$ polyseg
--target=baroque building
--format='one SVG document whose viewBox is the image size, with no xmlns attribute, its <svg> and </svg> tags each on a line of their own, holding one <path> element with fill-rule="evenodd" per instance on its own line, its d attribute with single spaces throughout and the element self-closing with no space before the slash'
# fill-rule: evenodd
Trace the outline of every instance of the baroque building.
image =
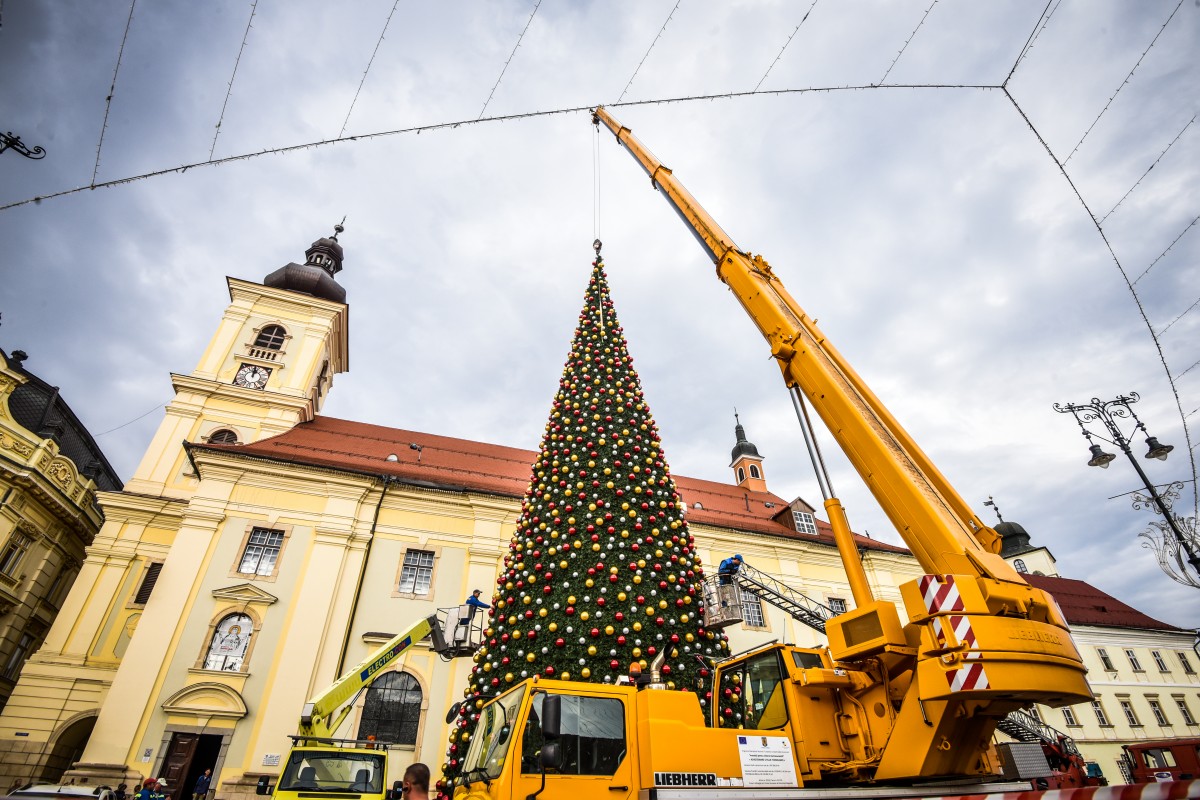
<svg viewBox="0 0 1200 800">
<path fill-rule="evenodd" d="M 86 547 L 94 540 L 104 516 L 96 500 L 97 491 L 119 490 L 121 482 L 92 437 L 55 388 L 24 367 L 28 356 L 18 349 L 10 353 L 0 352 L 0 709 L 6 704 L 29 656 L 41 645 L 82 565 Z"/>
<path fill-rule="evenodd" d="M 1026 530 L 1018 524 L 1003 521 L 995 528 L 1003 537 L 1002 555 L 1033 585 L 1050 593 L 1060 606 L 1088 670 L 1088 681 L 1096 697 L 1091 703 L 1052 709 L 1036 706 L 1033 712 L 1039 720 L 1074 740 L 1084 759 L 1097 763 L 1110 783 L 1129 783 L 1130 777 L 1122 746 L 1140 741 L 1200 736 L 1200 658 L 1195 650 L 1196 632 L 1159 621 L 1083 581 L 1059 576 L 1054 558 L 1046 548 L 1033 545 Z"/>
<path fill-rule="evenodd" d="M 148 776 L 166 777 L 170 792 L 188 791 L 199 772 L 211 767 L 216 798 L 249 798 L 260 775 L 276 776 L 305 701 L 401 629 L 441 608 L 457 607 L 475 587 L 490 593 L 517 522 L 535 452 L 325 417 L 318 414 L 335 376 L 348 369 L 348 304 L 336 277 L 345 256 L 336 235 L 314 242 L 303 264 L 289 264 L 256 283 L 228 278 L 230 301 L 194 371 L 171 376 L 176 394 L 135 473 L 125 486 L 107 485 L 97 494 L 105 515 L 60 616 L 25 669 L 0 720 L 0 783 L 70 780 L 82 784 L 133 784 Z M 731 484 L 676 477 L 701 560 L 713 565 L 733 552 L 821 604 L 844 609 L 851 598 L 829 528 L 802 499 L 788 502 L 768 490 L 760 456 L 738 423 Z M 408 652 L 359 699 L 341 735 L 398 742 L 401 755 L 392 766 L 423 760 L 437 771 L 445 752 L 444 713 L 466 685 L 471 659 L 442 660 L 426 645 Z M 735 651 L 776 638 L 816 644 L 820 634 L 749 595 L 744 598 L 745 627 L 729 632 Z M 921 572 L 906 550 L 858 536 L 858 548 L 881 597 L 899 602 L 898 584 Z"/>
</svg>

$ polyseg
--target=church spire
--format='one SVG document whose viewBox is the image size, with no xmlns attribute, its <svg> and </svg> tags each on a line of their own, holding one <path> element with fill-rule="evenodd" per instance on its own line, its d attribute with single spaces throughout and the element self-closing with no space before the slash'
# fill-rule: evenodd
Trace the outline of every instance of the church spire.
<svg viewBox="0 0 1200 800">
<path fill-rule="evenodd" d="M 334 228 L 334 236 L 318 238 L 305 252 L 306 260 L 304 264 L 290 263 L 271 273 L 264 280 L 264 285 L 310 295 L 335 302 L 344 303 L 346 296 L 345 289 L 337 283 L 334 276 L 343 269 L 344 252 L 338 237 L 345 227 L 339 222 Z"/>
<path fill-rule="evenodd" d="M 765 474 L 762 467 L 763 458 L 759 453 L 756 446 L 748 440 L 735 408 L 735 435 L 736 441 L 731 453 L 731 467 L 734 471 L 737 486 L 754 491 L 767 491 L 765 480 Z"/>
</svg>

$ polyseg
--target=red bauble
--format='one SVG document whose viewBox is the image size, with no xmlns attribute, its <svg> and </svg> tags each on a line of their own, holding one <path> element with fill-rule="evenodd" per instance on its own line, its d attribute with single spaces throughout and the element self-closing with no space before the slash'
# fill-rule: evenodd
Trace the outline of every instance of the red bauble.
<svg viewBox="0 0 1200 800">
<path fill-rule="evenodd" d="M 590 634 L 594 639 L 600 636 L 600 628 L 591 628 Z"/>
<path fill-rule="evenodd" d="M 610 663 L 610 669 L 616 670 L 620 668 L 620 662 L 614 658 Z"/>
<path fill-rule="evenodd" d="M 565 640 L 561 638 L 559 638 L 555 640 L 555 645 L 560 648 L 565 646 Z"/>
</svg>

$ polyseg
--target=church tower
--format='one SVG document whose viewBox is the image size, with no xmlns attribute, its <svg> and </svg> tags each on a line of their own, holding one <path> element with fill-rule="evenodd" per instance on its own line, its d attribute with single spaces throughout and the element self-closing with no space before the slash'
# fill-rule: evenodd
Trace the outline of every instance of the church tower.
<svg viewBox="0 0 1200 800">
<path fill-rule="evenodd" d="M 267 275 L 262 284 L 227 277 L 231 301 L 196 368 L 188 375 L 171 374 L 175 395 L 148 451 L 126 487 L 127 491 L 150 496 L 188 497 L 196 480 L 180 442 L 249 443 L 284 432 L 318 415 L 335 374 L 348 371 L 348 308 L 345 290 L 334 278 L 343 266 L 343 250 L 337 238 L 344 228 L 338 224 L 332 237 L 317 239 L 306 252 L 305 264 L 290 263 Z"/>
<path fill-rule="evenodd" d="M 743 427 L 735 411 L 735 429 L 736 441 L 731 454 L 731 467 L 734 472 L 737 486 L 753 491 L 766 492 L 767 487 L 762 466 L 763 458 L 759 453 L 755 445 L 748 441 Z"/>
</svg>

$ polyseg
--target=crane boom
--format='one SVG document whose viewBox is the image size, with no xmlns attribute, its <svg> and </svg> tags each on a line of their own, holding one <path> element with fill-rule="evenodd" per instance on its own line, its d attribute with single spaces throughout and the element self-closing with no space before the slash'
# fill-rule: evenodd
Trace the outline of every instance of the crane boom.
<svg viewBox="0 0 1200 800">
<path fill-rule="evenodd" d="M 595 109 L 595 121 L 603 122 L 650 176 L 653 186 L 663 194 L 716 264 L 718 277 L 727 284 L 770 346 L 789 387 L 796 386 L 804 393 L 921 565 L 930 573 L 975 575 L 1024 585 L 1018 573 L 998 555 L 1000 536 L 978 518 L 942 474 L 789 294 L 764 258 L 742 251 L 667 168 L 626 128 L 601 107 Z"/>
<path fill-rule="evenodd" d="M 440 625 L 435 615 L 420 620 L 379 647 L 335 682 L 311 698 L 305 705 L 302 711 L 299 732 L 302 737 L 317 738 L 331 738 L 352 708 L 348 702 L 381 675 L 385 669 L 414 645 L 429 636 L 433 636 L 435 650 L 445 649 Z"/>
</svg>

